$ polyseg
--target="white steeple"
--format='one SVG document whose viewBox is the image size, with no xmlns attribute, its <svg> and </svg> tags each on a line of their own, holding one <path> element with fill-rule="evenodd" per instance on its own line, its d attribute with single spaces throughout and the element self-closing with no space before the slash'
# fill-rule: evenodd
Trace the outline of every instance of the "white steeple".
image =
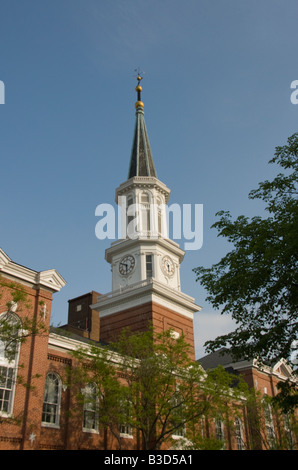
<svg viewBox="0 0 298 470">
<path fill-rule="evenodd" d="M 128 179 L 116 189 L 116 202 L 121 208 L 124 228 L 121 239 L 112 243 L 105 253 L 106 260 L 111 264 L 112 276 L 112 291 L 98 297 L 97 303 L 90 307 L 99 312 L 101 340 L 108 342 L 116 338 L 123 328 L 127 327 L 134 331 L 144 331 L 151 325 L 158 331 L 173 329 L 178 336 L 183 333 L 191 347 L 191 354 L 194 359 L 193 314 L 201 309 L 191 297 L 181 292 L 180 285 L 180 266 L 185 254 L 178 244 L 168 238 L 166 208 L 170 193 L 169 188 L 157 178 L 144 118 L 144 105 L 141 99 L 140 77 L 138 76 L 136 112 L 136 120 Z"/>
<path fill-rule="evenodd" d="M 106 260 L 112 264 L 113 282 L 112 287 L 113 291 L 127 287 L 140 281 L 152 278 L 176 290 L 180 290 L 180 264 L 185 254 L 177 244 L 167 238 L 167 228 L 166 205 L 169 199 L 170 191 L 165 184 L 158 180 L 152 155 L 144 117 L 144 105 L 141 99 L 142 88 L 139 83 L 142 77 L 138 76 L 138 84 L 136 88 L 138 95 L 138 100 L 135 105 L 136 109 L 136 121 L 128 176 L 128 180 L 121 184 L 116 191 L 116 203 L 121 206 L 124 217 L 124 231 L 123 238 L 106 250 Z"/>
</svg>

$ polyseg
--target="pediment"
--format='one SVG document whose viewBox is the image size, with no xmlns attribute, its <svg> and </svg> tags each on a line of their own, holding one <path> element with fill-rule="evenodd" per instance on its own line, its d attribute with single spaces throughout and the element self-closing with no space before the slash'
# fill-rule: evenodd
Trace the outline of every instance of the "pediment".
<svg viewBox="0 0 298 470">
<path fill-rule="evenodd" d="M 7 254 L 0 248 L 0 269 L 1 269 L 11 261 Z"/>
<path fill-rule="evenodd" d="M 293 372 L 292 368 L 291 367 L 285 359 L 281 359 L 281 360 L 277 362 L 273 368 L 273 372 L 278 374 L 278 375 L 283 377 L 286 379 L 291 377 Z"/>
<path fill-rule="evenodd" d="M 57 291 L 59 291 L 66 283 L 66 282 L 63 278 L 55 269 L 50 269 L 52 270 L 41 271 L 38 276 L 39 276 L 39 283 Z"/>
</svg>

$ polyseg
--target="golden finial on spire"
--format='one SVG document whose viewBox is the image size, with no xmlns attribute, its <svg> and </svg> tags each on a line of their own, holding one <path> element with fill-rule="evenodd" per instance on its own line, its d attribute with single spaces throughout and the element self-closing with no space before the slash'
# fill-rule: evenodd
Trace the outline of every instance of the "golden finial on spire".
<svg viewBox="0 0 298 470">
<path fill-rule="evenodd" d="M 143 70 L 141 73 L 139 69 L 135 69 L 135 72 L 137 72 L 137 79 L 138 83 L 135 90 L 137 91 L 137 97 L 138 101 L 135 104 L 135 108 L 142 107 L 142 108 L 144 107 L 144 103 L 141 100 L 141 94 L 142 88 L 140 84 L 140 83 L 143 78 L 142 74 L 146 73 Z"/>
</svg>

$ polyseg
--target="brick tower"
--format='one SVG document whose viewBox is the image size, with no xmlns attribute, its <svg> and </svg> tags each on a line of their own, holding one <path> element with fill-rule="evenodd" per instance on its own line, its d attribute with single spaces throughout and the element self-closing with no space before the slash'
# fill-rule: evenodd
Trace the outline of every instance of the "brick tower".
<svg viewBox="0 0 298 470">
<path fill-rule="evenodd" d="M 194 299 L 180 291 L 180 266 L 185 254 L 178 244 L 167 237 L 167 221 L 165 208 L 171 191 L 157 177 L 144 117 L 144 105 L 141 99 L 141 77 L 138 76 L 136 111 L 136 119 L 131 156 L 127 180 L 116 189 L 116 201 L 122 210 L 123 237 L 112 244 L 106 251 L 105 258 L 111 264 L 112 276 L 112 292 L 101 296 L 91 307 L 99 312 L 100 320 L 100 340 L 108 342 L 115 339 L 123 328 L 128 327 L 133 331 L 145 331 L 150 323 L 158 331 L 173 329 L 176 335 L 183 334 L 191 346 L 191 355 L 194 360 L 193 314 L 201 308 L 194 303 Z"/>
</svg>

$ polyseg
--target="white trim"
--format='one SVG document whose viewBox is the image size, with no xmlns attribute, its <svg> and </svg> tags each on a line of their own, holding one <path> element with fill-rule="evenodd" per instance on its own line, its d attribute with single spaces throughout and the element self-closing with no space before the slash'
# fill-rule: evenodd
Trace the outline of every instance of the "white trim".
<svg viewBox="0 0 298 470">
<path fill-rule="evenodd" d="M 41 426 L 44 427 L 55 429 L 60 429 L 61 409 L 62 389 L 62 381 L 61 377 L 59 373 L 55 371 L 48 371 L 45 377 L 45 382 L 44 391 L 45 393 L 45 390 L 47 378 L 50 374 L 55 375 L 58 381 L 58 399 L 56 413 L 56 420 L 58 420 L 54 423 L 51 423 L 44 421 L 43 422 L 41 417 Z M 42 414 L 43 416 L 44 399 L 43 397 Z"/>
<path fill-rule="evenodd" d="M 145 177 L 135 176 L 126 181 L 119 186 L 116 190 L 116 196 L 115 200 L 118 204 L 118 197 L 128 192 L 135 188 L 143 188 L 148 190 L 152 188 L 157 189 L 160 193 L 164 195 L 167 204 L 171 190 L 163 183 L 155 177 Z"/>
<path fill-rule="evenodd" d="M 6 255 L 2 249 L 0 249 L 0 273 L 4 275 L 9 276 L 20 279 L 22 281 L 26 282 L 30 285 L 40 285 L 47 288 L 53 292 L 58 292 L 61 288 L 65 286 L 66 282 L 60 274 L 54 269 L 47 270 L 39 272 L 35 271 L 24 266 L 18 264 L 14 262 Z"/>
<path fill-rule="evenodd" d="M 5 412 L 0 410 L 0 415 L 4 418 L 8 418 L 13 416 L 14 402 L 17 382 L 18 368 L 20 353 L 21 348 L 21 344 L 19 342 L 16 347 L 16 353 L 14 359 L 10 361 L 4 357 L 0 357 L 0 367 L 9 369 L 9 368 L 13 369 L 13 373 L 12 382 L 13 383 L 11 391 L 11 397 L 9 405 L 10 407 L 9 412 Z M 21 325 L 21 319 L 15 312 L 8 314 L 17 318 Z M 8 313 L 7 311 L 0 313 L 0 317 Z"/>
<path fill-rule="evenodd" d="M 51 351 L 57 351 L 66 353 L 70 351 L 75 351 L 84 348 L 85 351 L 90 353 L 90 344 L 86 343 L 82 340 L 77 340 L 67 336 L 67 332 L 64 332 L 64 336 L 51 332 L 49 335 L 48 347 L 49 345 L 48 351 L 51 355 Z M 122 360 L 120 355 L 110 350 L 107 359 L 111 362 L 118 364 Z M 99 349 L 101 347 L 99 343 L 98 345 Z"/>
<path fill-rule="evenodd" d="M 97 303 L 90 306 L 90 308 L 98 311 L 101 318 L 151 301 L 159 304 L 189 318 L 193 319 L 193 314 L 201 310 L 201 307 L 195 304 L 192 297 L 170 288 L 152 278 L 139 282 L 121 289 L 99 296 Z"/>
<path fill-rule="evenodd" d="M 117 255 L 121 256 L 121 252 L 126 252 L 134 250 L 136 246 L 137 247 L 141 246 L 141 249 L 147 250 L 151 250 L 157 246 L 162 247 L 169 254 L 176 255 L 179 259 L 180 263 L 182 262 L 185 255 L 185 251 L 180 248 L 178 244 L 170 239 L 161 237 L 148 237 L 141 237 L 141 236 L 135 239 L 123 239 L 117 240 L 112 243 L 110 247 L 106 249 L 105 254 L 105 258 L 107 262 L 111 263 L 114 256 Z"/>
</svg>

